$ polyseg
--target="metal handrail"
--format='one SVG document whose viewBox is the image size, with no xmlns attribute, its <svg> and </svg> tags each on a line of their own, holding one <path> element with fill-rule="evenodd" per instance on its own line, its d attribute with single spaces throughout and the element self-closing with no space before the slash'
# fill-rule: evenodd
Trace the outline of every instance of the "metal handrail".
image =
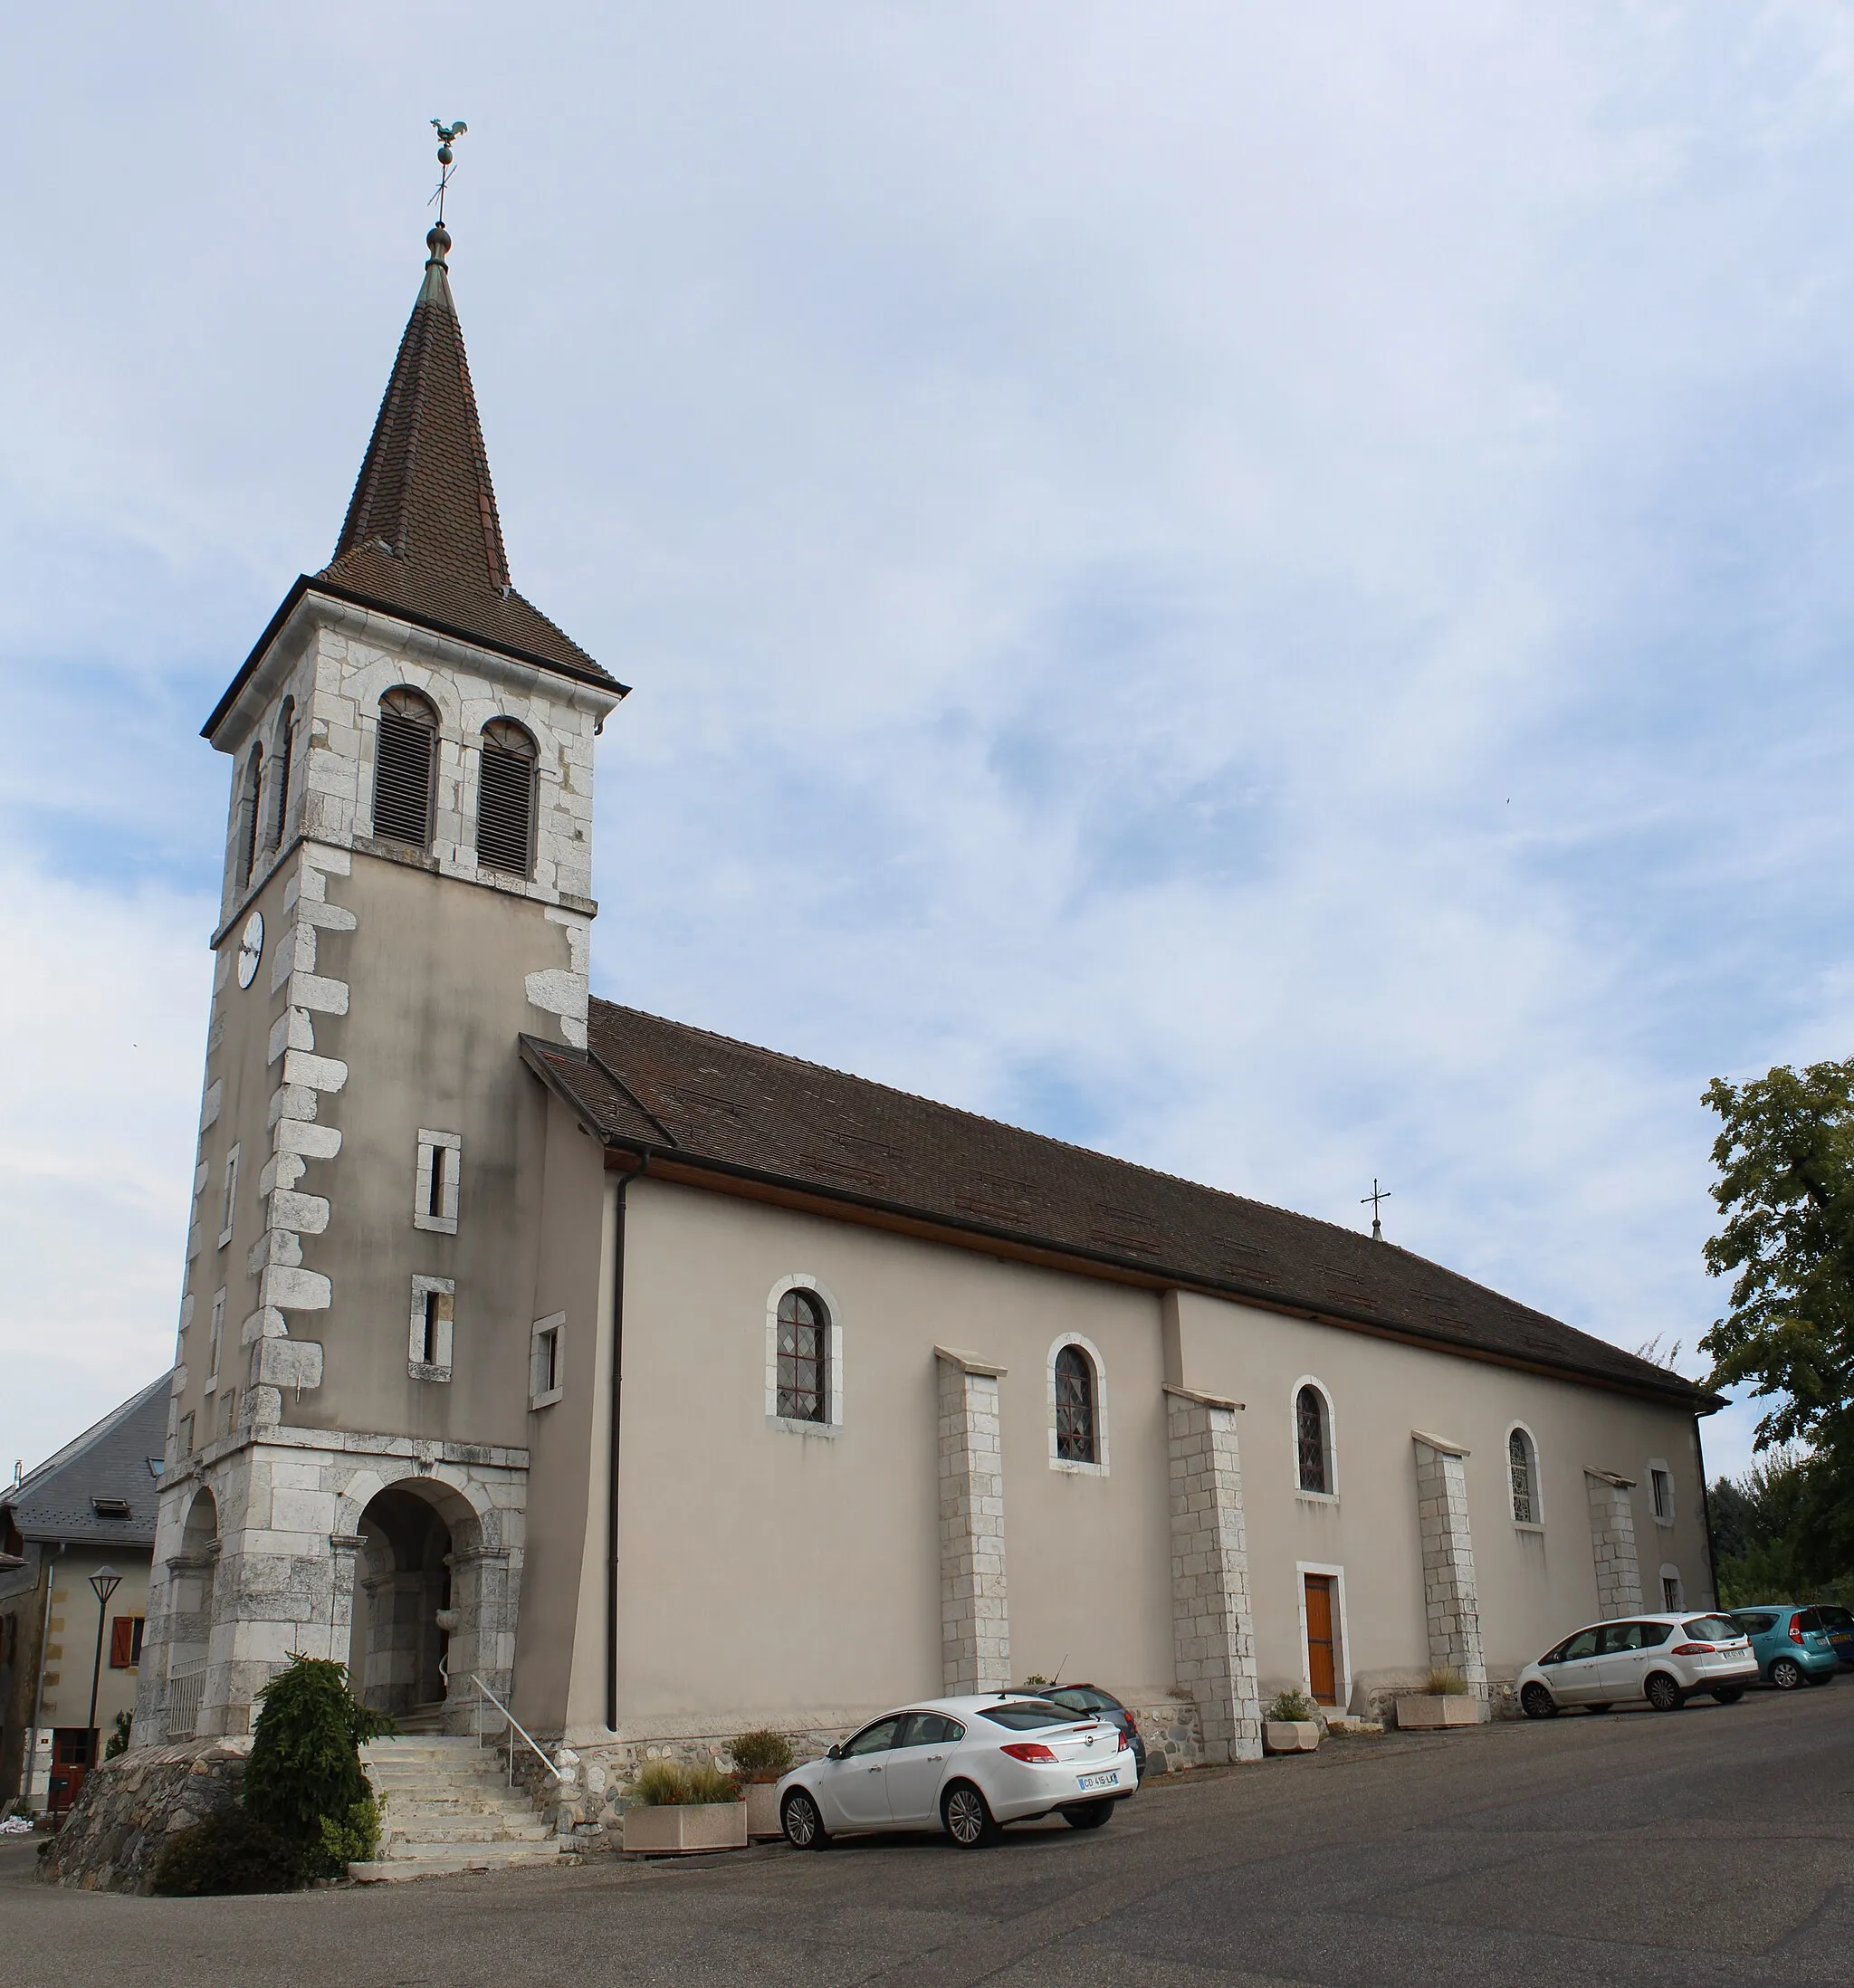
<svg viewBox="0 0 1854 1988">
<path fill-rule="evenodd" d="M 548 1773 L 558 1781 L 562 1779 L 559 1770 L 550 1761 L 544 1752 L 480 1677 L 473 1672 L 471 1680 L 480 1694 L 477 1705 L 477 1737 L 480 1744 L 482 1737 L 482 1700 L 487 1698 L 540 1761 Z M 508 1782 L 512 1785 L 513 1745 L 509 1748 Z"/>
</svg>

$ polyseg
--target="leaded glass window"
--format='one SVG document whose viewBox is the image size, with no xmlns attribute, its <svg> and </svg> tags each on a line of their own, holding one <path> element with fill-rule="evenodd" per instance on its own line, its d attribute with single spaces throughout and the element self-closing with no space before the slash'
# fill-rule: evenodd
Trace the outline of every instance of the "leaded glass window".
<svg viewBox="0 0 1854 1988">
<path fill-rule="evenodd" d="M 1296 1445 L 1298 1480 L 1301 1490 L 1324 1495 L 1330 1494 L 1331 1481 L 1329 1467 L 1326 1404 L 1318 1388 L 1306 1384 L 1300 1389 L 1295 1402 Z"/>
<path fill-rule="evenodd" d="M 779 1416 L 793 1419 L 827 1423 L 829 1412 L 828 1324 L 824 1305 L 811 1292 L 794 1288 L 782 1295 L 778 1310 L 776 1387 Z"/>
<path fill-rule="evenodd" d="M 1536 1524 L 1536 1501 L 1531 1444 L 1524 1431 L 1515 1428 L 1509 1435 L 1508 1442 L 1513 1515 L 1515 1523 L 1524 1524 Z"/>
<path fill-rule="evenodd" d="M 1091 1464 L 1097 1463 L 1094 1369 L 1085 1350 L 1070 1343 L 1058 1351 L 1055 1364 L 1056 1451 L 1058 1460 Z"/>
</svg>

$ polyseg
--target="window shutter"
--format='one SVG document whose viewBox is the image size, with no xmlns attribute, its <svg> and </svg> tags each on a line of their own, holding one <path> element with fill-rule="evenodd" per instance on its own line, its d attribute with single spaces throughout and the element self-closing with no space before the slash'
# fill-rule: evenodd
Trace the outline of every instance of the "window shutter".
<svg viewBox="0 0 1854 1988">
<path fill-rule="evenodd" d="M 479 865 L 499 871 L 527 877 L 533 869 L 534 760 L 486 737 L 481 749 L 476 846 Z"/>
<path fill-rule="evenodd" d="M 110 1663 L 110 1668 L 119 1669 L 129 1667 L 133 1660 L 134 1618 L 127 1616 L 117 1616 L 111 1620 Z"/>
<path fill-rule="evenodd" d="M 373 833 L 377 836 L 424 850 L 430 841 L 434 734 L 430 727 L 383 706 L 379 712 L 376 744 Z"/>
</svg>

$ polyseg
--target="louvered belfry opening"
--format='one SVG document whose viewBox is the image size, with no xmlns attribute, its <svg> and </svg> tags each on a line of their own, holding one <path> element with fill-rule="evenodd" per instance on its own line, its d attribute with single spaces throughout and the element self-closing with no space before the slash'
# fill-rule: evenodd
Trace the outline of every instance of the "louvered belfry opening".
<svg viewBox="0 0 1854 1988">
<path fill-rule="evenodd" d="M 480 866 L 525 877 L 531 875 L 534 865 L 535 824 L 538 754 L 533 740 L 521 727 L 508 720 L 495 720 L 484 728 L 482 739 L 477 803 L 476 852 Z"/>
<path fill-rule="evenodd" d="M 289 805 L 294 715 L 293 699 L 286 698 L 282 706 L 276 729 L 272 779 L 275 801 L 270 840 L 272 847 L 281 847 L 284 839 Z"/>
<path fill-rule="evenodd" d="M 263 750 L 261 746 L 253 746 L 248 764 L 239 826 L 238 884 L 242 888 L 250 882 L 255 866 L 258 840 L 263 769 Z"/>
<path fill-rule="evenodd" d="M 431 704 L 416 692 L 401 687 L 387 692 L 380 702 L 376 741 L 373 830 L 375 836 L 424 850 L 431 842 L 437 716 Z"/>
</svg>

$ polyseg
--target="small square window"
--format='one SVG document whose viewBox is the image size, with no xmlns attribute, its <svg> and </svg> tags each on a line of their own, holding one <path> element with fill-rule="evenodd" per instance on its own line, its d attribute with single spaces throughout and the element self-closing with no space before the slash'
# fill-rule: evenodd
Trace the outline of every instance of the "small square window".
<svg viewBox="0 0 1854 1988">
<path fill-rule="evenodd" d="M 454 1291 L 454 1281 L 419 1276 L 412 1278 L 408 1371 L 412 1378 L 447 1383 L 452 1379 Z"/>
<path fill-rule="evenodd" d="M 530 1407 L 537 1410 L 558 1402 L 564 1394 L 564 1328 L 567 1314 L 561 1311 L 534 1323 L 532 1330 L 530 1370 Z"/>
<path fill-rule="evenodd" d="M 1677 1611 L 1685 1607 L 1682 1583 L 1677 1574 L 1664 1575 L 1660 1578 L 1664 1608 L 1669 1611 Z"/>
<path fill-rule="evenodd" d="M 417 1138 L 414 1217 L 415 1227 L 425 1231 L 454 1235 L 457 1233 L 461 1165 L 461 1137 L 454 1133 L 420 1129 Z"/>
</svg>

